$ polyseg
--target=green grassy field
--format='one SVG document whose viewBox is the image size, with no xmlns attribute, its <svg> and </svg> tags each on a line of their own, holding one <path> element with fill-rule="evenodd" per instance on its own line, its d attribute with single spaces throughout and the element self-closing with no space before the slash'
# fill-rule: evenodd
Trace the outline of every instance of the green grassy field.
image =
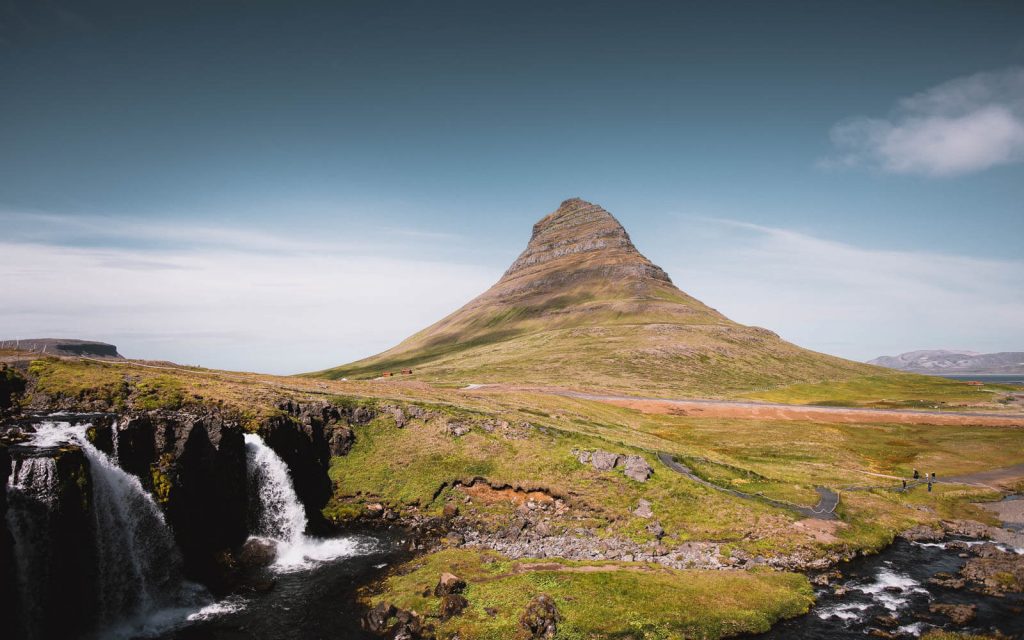
<svg viewBox="0 0 1024 640">
<path fill-rule="evenodd" d="M 493 552 L 468 550 L 446 550 L 417 559 L 401 573 L 392 574 L 384 583 L 381 592 L 367 598 L 371 602 L 388 601 L 402 608 L 431 615 L 437 613 L 438 597 L 422 595 L 425 588 L 433 588 L 441 572 L 453 572 L 469 583 L 464 593 L 470 605 L 462 614 L 446 621 L 433 621 L 444 638 L 456 633 L 462 637 L 483 640 L 504 640 L 527 637 L 517 622 L 530 599 L 542 593 L 554 599 L 562 618 L 557 637 L 572 640 L 594 638 L 692 639 L 721 637 L 768 630 L 775 621 L 806 612 L 814 599 L 811 587 L 803 575 L 768 571 L 681 571 L 622 563 L 578 563 L 544 560 L 543 569 L 531 569 L 529 561 L 510 561 Z"/>
</svg>

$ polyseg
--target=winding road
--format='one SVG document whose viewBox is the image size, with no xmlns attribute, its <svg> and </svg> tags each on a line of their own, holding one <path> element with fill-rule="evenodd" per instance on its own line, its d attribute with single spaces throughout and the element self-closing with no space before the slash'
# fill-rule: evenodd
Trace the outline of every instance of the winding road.
<svg viewBox="0 0 1024 640">
<path fill-rule="evenodd" d="M 823 520 L 834 520 L 838 519 L 835 512 L 839 502 L 839 493 L 822 486 L 814 487 L 819 496 L 819 502 L 813 508 L 770 498 L 761 494 L 752 494 L 721 486 L 710 482 L 698 476 L 687 466 L 677 461 L 671 454 L 664 452 L 658 452 L 657 457 L 666 466 L 672 470 L 704 486 L 742 498 L 746 499 L 763 501 L 778 507 L 795 511 L 808 518 Z"/>
</svg>

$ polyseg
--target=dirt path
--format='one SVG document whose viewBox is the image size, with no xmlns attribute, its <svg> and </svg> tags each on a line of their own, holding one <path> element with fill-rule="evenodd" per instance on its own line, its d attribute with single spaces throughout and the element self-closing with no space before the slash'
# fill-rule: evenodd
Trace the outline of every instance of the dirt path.
<svg viewBox="0 0 1024 640">
<path fill-rule="evenodd" d="M 819 503 L 813 507 L 809 507 L 770 498 L 760 494 L 751 494 L 714 484 L 698 476 L 687 466 L 677 461 L 671 454 L 664 452 L 658 452 L 657 456 L 663 464 L 674 471 L 685 476 L 698 483 L 713 489 L 746 499 L 763 501 L 778 507 L 795 511 L 808 518 L 820 520 L 834 520 L 838 518 L 834 513 L 839 501 L 839 494 L 825 487 L 814 487 L 819 496 Z"/>
<path fill-rule="evenodd" d="M 1014 484 L 1024 481 L 1024 463 L 1008 467 L 943 478 L 943 482 L 983 485 L 1008 491 L 1012 489 Z"/>
</svg>

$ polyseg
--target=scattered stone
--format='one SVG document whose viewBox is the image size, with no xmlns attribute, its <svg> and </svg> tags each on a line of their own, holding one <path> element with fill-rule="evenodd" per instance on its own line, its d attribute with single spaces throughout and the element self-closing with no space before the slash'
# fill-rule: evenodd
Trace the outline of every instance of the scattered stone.
<svg viewBox="0 0 1024 640">
<path fill-rule="evenodd" d="M 471 430 L 471 425 L 465 423 L 455 422 L 448 422 L 445 428 L 446 433 L 454 437 L 460 437 L 468 434 Z"/>
<path fill-rule="evenodd" d="M 966 584 L 966 580 L 963 578 L 958 578 L 947 573 L 943 572 L 939 572 L 929 579 L 929 583 L 948 588 L 955 589 L 962 589 Z"/>
<path fill-rule="evenodd" d="M 387 409 L 390 414 L 394 419 L 396 427 L 403 429 L 407 422 L 407 419 L 405 413 L 401 407 L 394 406 Z"/>
<path fill-rule="evenodd" d="M 531 638 L 555 638 L 557 631 L 557 623 L 561 621 L 561 617 L 552 598 L 544 593 L 532 598 L 520 620 L 520 626 L 528 632 Z"/>
<path fill-rule="evenodd" d="M 434 595 L 438 597 L 453 594 L 460 594 L 466 586 L 465 581 L 451 573 L 446 572 L 441 574 L 439 581 L 434 589 Z"/>
<path fill-rule="evenodd" d="M 651 503 L 645 499 L 640 499 L 638 502 L 638 506 L 633 511 L 634 515 L 644 518 L 651 518 L 654 514 Z"/>
<path fill-rule="evenodd" d="M 441 620 L 446 620 L 460 614 L 469 604 L 467 599 L 462 595 L 455 593 L 450 593 L 443 596 L 439 608 L 439 613 Z"/>
<path fill-rule="evenodd" d="M 594 469 L 600 471 L 609 471 L 613 469 L 620 463 L 622 456 L 618 454 L 600 450 L 596 450 L 591 455 L 591 463 Z"/>
<path fill-rule="evenodd" d="M 665 532 L 659 521 L 654 521 L 647 526 L 647 531 L 652 534 L 655 538 L 660 539 L 665 536 Z"/>
<path fill-rule="evenodd" d="M 648 464 L 644 458 L 638 455 L 631 455 L 625 457 L 625 468 L 624 472 L 627 477 L 639 482 L 645 482 L 653 473 L 653 468 Z"/>
<path fill-rule="evenodd" d="M 587 451 L 579 451 L 575 453 L 578 461 L 582 464 L 589 464 L 591 461 L 591 453 Z"/>
<path fill-rule="evenodd" d="M 389 620 L 395 613 L 395 608 L 392 604 L 380 602 L 367 612 L 364 617 L 362 623 L 363 628 L 372 633 L 379 634 L 383 633 L 387 629 Z"/>
<path fill-rule="evenodd" d="M 930 612 L 943 615 L 950 619 L 956 626 L 962 626 L 967 624 L 974 620 L 976 616 L 977 606 L 973 604 L 952 604 L 932 603 L 929 608 Z"/>
</svg>

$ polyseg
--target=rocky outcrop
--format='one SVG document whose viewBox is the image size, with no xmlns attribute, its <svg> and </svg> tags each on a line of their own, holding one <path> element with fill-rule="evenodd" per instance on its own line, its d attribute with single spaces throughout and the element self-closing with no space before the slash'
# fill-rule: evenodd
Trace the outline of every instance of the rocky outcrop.
<svg viewBox="0 0 1024 640">
<path fill-rule="evenodd" d="M 238 423 L 215 412 L 199 414 L 181 411 L 152 411 L 94 424 L 87 433 L 95 446 L 114 457 L 121 468 L 138 477 L 162 507 L 185 561 L 185 571 L 190 577 L 215 586 L 222 573 L 217 554 L 242 544 L 248 535 L 247 512 L 246 454 L 242 428 Z"/>
<path fill-rule="evenodd" d="M 24 393 L 27 382 L 24 376 L 14 368 L 9 366 L 5 363 L 0 363 L 0 419 L 14 410 L 18 398 Z"/>
<path fill-rule="evenodd" d="M 324 401 L 302 403 L 287 399 L 277 405 L 283 414 L 264 421 L 258 429 L 264 440 L 288 466 L 297 495 L 304 506 L 313 529 L 324 529 L 327 525 L 320 514 L 333 492 L 333 486 L 327 474 L 331 457 L 347 454 L 354 440 L 351 424 L 366 424 L 378 415 L 378 411 L 363 405 L 340 406 Z M 386 407 L 386 411 L 398 422 L 397 407 Z M 405 415 L 402 411 L 401 420 L 404 425 Z"/>
<path fill-rule="evenodd" d="M 541 594 L 534 597 L 528 604 L 525 611 L 520 619 L 520 626 L 528 632 L 531 638 L 554 638 L 557 633 L 557 625 L 562 619 L 553 599 L 549 595 Z"/>
<path fill-rule="evenodd" d="M 26 595 L 19 623 L 30 627 L 41 637 L 72 637 L 92 623 L 96 603 L 90 580 L 94 565 L 90 540 L 93 534 L 91 525 L 92 483 L 87 459 L 79 447 L 67 446 L 39 449 L 11 447 L 11 487 L 7 496 L 14 516 L 9 521 L 13 540 L 33 541 L 30 548 L 12 547 L 18 573 L 26 571 L 35 575 L 33 592 Z M 60 603 L 59 616 L 48 613 L 45 603 Z"/>
<path fill-rule="evenodd" d="M 6 446 L 0 443 L 0 602 L 13 602 L 15 598 L 13 542 L 8 528 L 6 516 L 7 510 L 7 482 L 12 470 L 10 457 Z"/>
</svg>

